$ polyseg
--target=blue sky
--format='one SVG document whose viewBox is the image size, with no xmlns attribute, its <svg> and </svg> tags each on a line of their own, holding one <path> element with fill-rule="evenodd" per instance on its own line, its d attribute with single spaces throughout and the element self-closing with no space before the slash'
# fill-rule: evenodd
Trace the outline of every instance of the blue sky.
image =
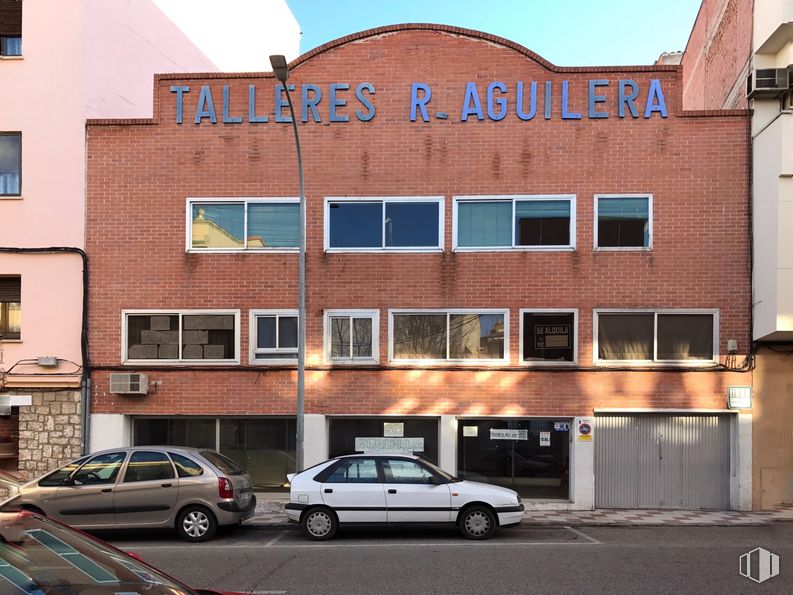
<svg viewBox="0 0 793 595">
<path fill-rule="evenodd" d="M 286 0 L 302 29 L 301 54 L 330 40 L 358 31 L 390 24 L 413 22 L 434 22 L 475 29 L 502 36 L 526 46 L 553 63 L 564 66 L 650 64 L 664 51 L 684 50 L 700 4 L 699 0 L 667 0 L 655 3 L 632 0 L 494 0 L 487 2 L 468 0 L 330 0 Z"/>
</svg>

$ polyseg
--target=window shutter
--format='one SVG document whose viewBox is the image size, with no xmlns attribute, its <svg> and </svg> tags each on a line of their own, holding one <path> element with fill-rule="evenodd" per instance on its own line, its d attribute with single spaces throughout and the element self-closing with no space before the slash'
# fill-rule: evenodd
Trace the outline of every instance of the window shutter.
<svg viewBox="0 0 793 595">
<path fill-rule="evenodd" d="M 21 0 L 4 0 L 0 2 L 0 35 L 7 36 L 21 36 L 22 32 L 22 4 Z"/>
<path fill-rule="evenodd" d="M 0 277 L 0 302 L 9 302 L 16 303 L 21 302 L 21 277 Z"/>
</svg>

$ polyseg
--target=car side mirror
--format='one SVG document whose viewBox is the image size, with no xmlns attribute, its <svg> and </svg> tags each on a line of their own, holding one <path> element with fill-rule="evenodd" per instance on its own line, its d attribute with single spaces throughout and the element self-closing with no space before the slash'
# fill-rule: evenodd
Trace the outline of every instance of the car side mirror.
<svg viewBox="0 0 793 595">
<path fill-rule="evenodd" d="M 431 475 L 428 480 L 428 483 L 434 485 L 438 485 L 440 484 L 440 480 L 436 477 L 437 476 Z"/>
</svg>

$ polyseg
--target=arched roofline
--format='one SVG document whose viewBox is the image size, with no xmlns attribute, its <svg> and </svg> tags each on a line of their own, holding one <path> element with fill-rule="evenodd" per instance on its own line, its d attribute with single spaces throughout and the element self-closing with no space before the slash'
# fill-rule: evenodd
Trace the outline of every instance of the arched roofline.
<svg viewBox="0 0 793 595">
<path fill-rule="evenodd" d="M 404 23 L 374 28 L 358 32 L 332 40 L 301 55 L 289 64 L 291 70 L 296 68 L 314 58 L 331 50 L 351 43 L 378 36 L 416 30 L 431 31 L 466 37 L 491 43 L 511 49 L 537 63 L 552 72 L 562 73 L 583 72 L 628 72 L 677 71 L 680 66 L 674 65 L 595 66 L 575 67 L 564 67 L 553 64 L 535 52 L 515 42 L 499 36 L 476 30 L 447 25 L 430 23 Z"/>
</svg>

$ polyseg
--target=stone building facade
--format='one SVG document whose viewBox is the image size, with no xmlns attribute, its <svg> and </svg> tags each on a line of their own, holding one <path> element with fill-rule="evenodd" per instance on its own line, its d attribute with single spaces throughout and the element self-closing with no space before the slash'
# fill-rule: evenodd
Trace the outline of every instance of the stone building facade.
<svg viewBox="0 0 793 595">
<path fill-rule="evenodd" d="M 58 464 L 80 456 L 82 443 L 81 403 L 80 392 L 72 390 L 35 391 L 31 395 L 31 406 L 20 407 L 19 420 L 19 471 L 24 477 L 31 478 L 43 474 Z"/>
</svg>

